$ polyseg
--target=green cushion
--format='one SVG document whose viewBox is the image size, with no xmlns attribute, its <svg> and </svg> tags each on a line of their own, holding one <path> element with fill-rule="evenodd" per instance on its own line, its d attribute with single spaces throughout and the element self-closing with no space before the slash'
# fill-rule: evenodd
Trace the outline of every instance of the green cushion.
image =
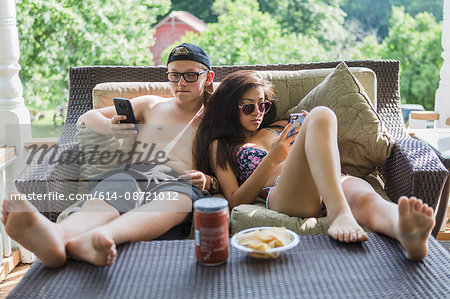
<svg viewBox="0 0 450 299">
<path fill-rule="evenodd" d="M 297 106 L 300 99 L 304 98 L 307 94 L 324 80 L 330 74 L 334 71 L 334 68 L 328 68 L 326 69 L 312 69 L 292 71 L 257 71 L 262 77 L 268 80 L 273 84 L 277 100 L 277 119 L 280 119 L 290 108 Z M 371 69 L 358 67 L 351 67 L 350 71 L 360 82 L 369 96 L 374 106 L 377 106 L 376 99 L 376 75 Z"/>
<path fill-rule="evenodd" d="M 384 129 L 381 119 L 372 104 L 364 89 L 358 80 L 349 70 L 345 63 L 341 62 L 329 76 L 312 90 L 294 107 L 289 110 L 284 114 L 283 118 L 287 119 L 290 113 L 300 112 L 303 110 L 311 111 L 315 106 L 324 106 L 328 107 L 334 111 L 338 120 L 338 144 L 340 153 L 342 169 L 343 173 L 361 177 L 368 175 L 377 167 L 383 166 L 390 155 L 392 148 L 391 138 Z"/>
<path fill-rule="evenodd" d="M 232 235 L 244 229 L 263 226 L 283 226 L 301 235 L 318 234 L 327 234 L 329 226 L 327 217 L 313 218 L 305 218 L 291 217 L 273 210 L 266 209 L 262 198 L 258 198 L 258 202 L 254 204 L 245 204 L 237 206 L 231 211 L 230 222 L 230 230 Z M 373 175 L 370 175 L 364 178 L 368 182 L 369 182 L 376 192 L 381 195 L 384 199 L 389 201 L 388 197 L 377 178 Z"/>
<path fill-rule="evenodd" d="M 302 219 L 297 217 L 293 217 L 265 208 L 264 204 L 260 203 L 254 204 L 245 204 L 235 207 L 232 211 L 230 219 L 231 219 L 231 234 L 234 234 L 242 230 L 253 227 L 268 226 L 277 226 L 281 227 L 283 226 L 302 235 L 315 234 L 326 234 L 328 229 L 328 220 L 326 217 L 316 218 L 308 218 Z"/>
<path fill-rule="evenodd" d="M 110 155 L 111 158 L 114 154 L 116 150 L 126 154 L 120 160 L 124 161 L 133 147 L 135 136 L 127 137 L 129 138 L 118 139 L 112 136 L 99 135 L 88 128 L 84 123 L 81 123 L 77 125 L 78 130 L 76 137 L 79 144 L 79 150 L 85 154 L 86 158 L 83 164 L 80 165 L 80 181 L 84 182 L 87 180 L 119 166 L 119 156 L 118 154 L 115 159 L 108 158 L 104 155 Z M 81 183 L 78 189 L 79 193 L 87 193 L 87 183 Z"/>
</svg>

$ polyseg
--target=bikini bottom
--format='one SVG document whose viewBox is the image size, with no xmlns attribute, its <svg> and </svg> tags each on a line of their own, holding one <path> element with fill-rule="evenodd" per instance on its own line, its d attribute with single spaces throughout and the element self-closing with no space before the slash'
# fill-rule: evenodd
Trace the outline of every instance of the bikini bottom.
<svg viewBox="0 0 450 299">
<path fill-rule="evenodd" d="M 269 208 L 269 201 L 270 195 L 273 189 L 274 189 L 278 182 L 280 176 L 278 176 L 276 180 L 276 181 L 273 186 L 264 188 L 263 190 L 268 190 L 268 191 L 265 202 L 265 206 L 268 210 Z M 326 217 L 327 215 L 327 210 L 325 205 L 323 201 L 322 200 L 322 205 L 321 209 L 322 213 L 322 217 Z"/>
</svg>

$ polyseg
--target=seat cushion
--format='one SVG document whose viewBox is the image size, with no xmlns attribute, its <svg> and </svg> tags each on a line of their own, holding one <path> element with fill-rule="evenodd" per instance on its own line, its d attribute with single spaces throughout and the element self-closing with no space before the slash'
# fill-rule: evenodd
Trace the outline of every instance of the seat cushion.
<svg viewBox="0 0 450 299">
<path fill-rule="evenodd" d="M 105 83 L 101 83 L 96 85 L 93 90 L 93 108 L 100 108 L 113 105 L 113 98 L 116 97 L 128 98 L 129 99 L 145 95 L 154 95 L 166 98 L 172 98 L 173 96 L 168 82 L 109 82 Z"/>
<path fill-rule="evenodd" d="M 230 229 L 231 235 L 248 228 L 264 226 L 283 226 L 301 235 L 318 234 L 327 234 L 328 229 L 329 227 L 328 218 L 324 217 L 316 218 L 304 218 L 292 217 L 276 211 L 265 208 L 262 198 L 259 198 L 256 204 L 245 204 L 237 206 L 231 211 L 230 222 Z M 374 174 L 372 174 L 364 178 L 373 187 L 376 192 L 382 196 L 385 200 L 389 201 L 387 194 Z"/>
<path fill-rule="evenodd" d="M 100 108 L 113 105 L 113 97 L 120 97 L 130 99 L 141 96 L 148 95 L 154 95 L 166 98 L 172 98 L 173 96 L 168 82 L 108 82 L 102 83 L 96 85 L 93 90 L 93 108 Z M 216 88 L 220 83 L 215 81 L 212 87 Z"/>
<path fill-rule="evenodd" d="M 326 79 L 308 93 L 297 105 L 286 112 L 283 118 L 287 119 L 290 113 L 301 112 L 301 110 L 305 110 L 309 111 L 318 106 L 324 106 L 328 107 L 334 111 L 337 117 L 338 123 L 338 143 L 340 154 L 342 170 L 343 173 L 361 177 L 367 176 L 377 167 L 383 166 L 390 155 L 393 145 L 390 137 L 384 128 L 381 120 L 363 87 L 356 77 L 351 73 L 345 63 L 341 62 L 336 68 Z"/>
<path fill-rule="evenodd" d="M 267 209 L 263 203 L 257 203 L 255 204 L 243 204 L 236 207 L 232 210 L 230 220 L 231 218 L 231 234 L 234 234 L 240 231 L 248 228 L 266 226 L 270 226 L 285 227 L 301 235 L 316 234 L 326 234 L 328 229 L 328 220 L 326 217 L 314 218 L 305 218 L 291 217 L 273 210 Z"/>
</svg>

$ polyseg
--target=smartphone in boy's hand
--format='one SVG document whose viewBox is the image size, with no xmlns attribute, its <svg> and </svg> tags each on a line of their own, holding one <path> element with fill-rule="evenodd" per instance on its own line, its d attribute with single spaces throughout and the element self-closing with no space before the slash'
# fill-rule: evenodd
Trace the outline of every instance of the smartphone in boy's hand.
<svg viewBox="0 0 450 299">
<path fill-rule="evenodd" d="M 289 119 L 289 123 L 294 123 L 294 124 L 290 130 L 287 135 L 287 139 L 288 138 L 294 134 L 296 129 L 302 124 L 308 112 L 304 110 L 303 109 L 301 113 L 294 113 L 290 114 Z"/>
<path fill-rule="evenodd" d="M 119 123 L 130 123 L 137 124 L 137 123 L 131 103 L 129 99 L 115 97 L 114 99 L 113 99 L 117 114 L 120 115 L 124 115 L 128 118 L 124 120 L 119 121 L 121 122 Z"/>
</svg>

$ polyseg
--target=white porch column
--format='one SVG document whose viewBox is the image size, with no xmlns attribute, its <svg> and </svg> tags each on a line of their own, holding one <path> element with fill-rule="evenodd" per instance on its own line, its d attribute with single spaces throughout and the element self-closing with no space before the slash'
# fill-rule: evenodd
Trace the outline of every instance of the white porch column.
<svg viewBox="0 0 450 299">
<path fill-rule="evenodd" d="M 23 88 L 18 73 L 21 68 L 18 63 L 20 55 L 18 34 L 18 30 L 16 24 L 16 5 L 15 0 L 1 0 L 0 3 L 0 144 L 15 145 L 18 156 L 18 159 L 10 166 L 6 170 L 6 188 L 0 187 L 0 200 L 4 198 L 10 192 L 15 190 L 14 181 L 23 169 L 25 164 L 26 153 L 24 149 L 24 143 L 30 140 L 31 136 L 30 115 L 28 110 L 25 106 L 23 96 L 22 98 Z"/>
<path fill-rule="evenodd" d="M 442 43 L 443 51 L 442 56 L 444 60 L 443 65 L 440 71 L 440 78 L 441 78 L 438 90 L 437 90 L 435 98 L 435 112 L 439 113 L 439 120 L 435 120 L 435 127 L 450 127 L 450 0 L 444 0 L 443 7 L 442 37 Z M 447 119 L 449 120 L 448 124 L 446 124 Z"/>
</svg>

